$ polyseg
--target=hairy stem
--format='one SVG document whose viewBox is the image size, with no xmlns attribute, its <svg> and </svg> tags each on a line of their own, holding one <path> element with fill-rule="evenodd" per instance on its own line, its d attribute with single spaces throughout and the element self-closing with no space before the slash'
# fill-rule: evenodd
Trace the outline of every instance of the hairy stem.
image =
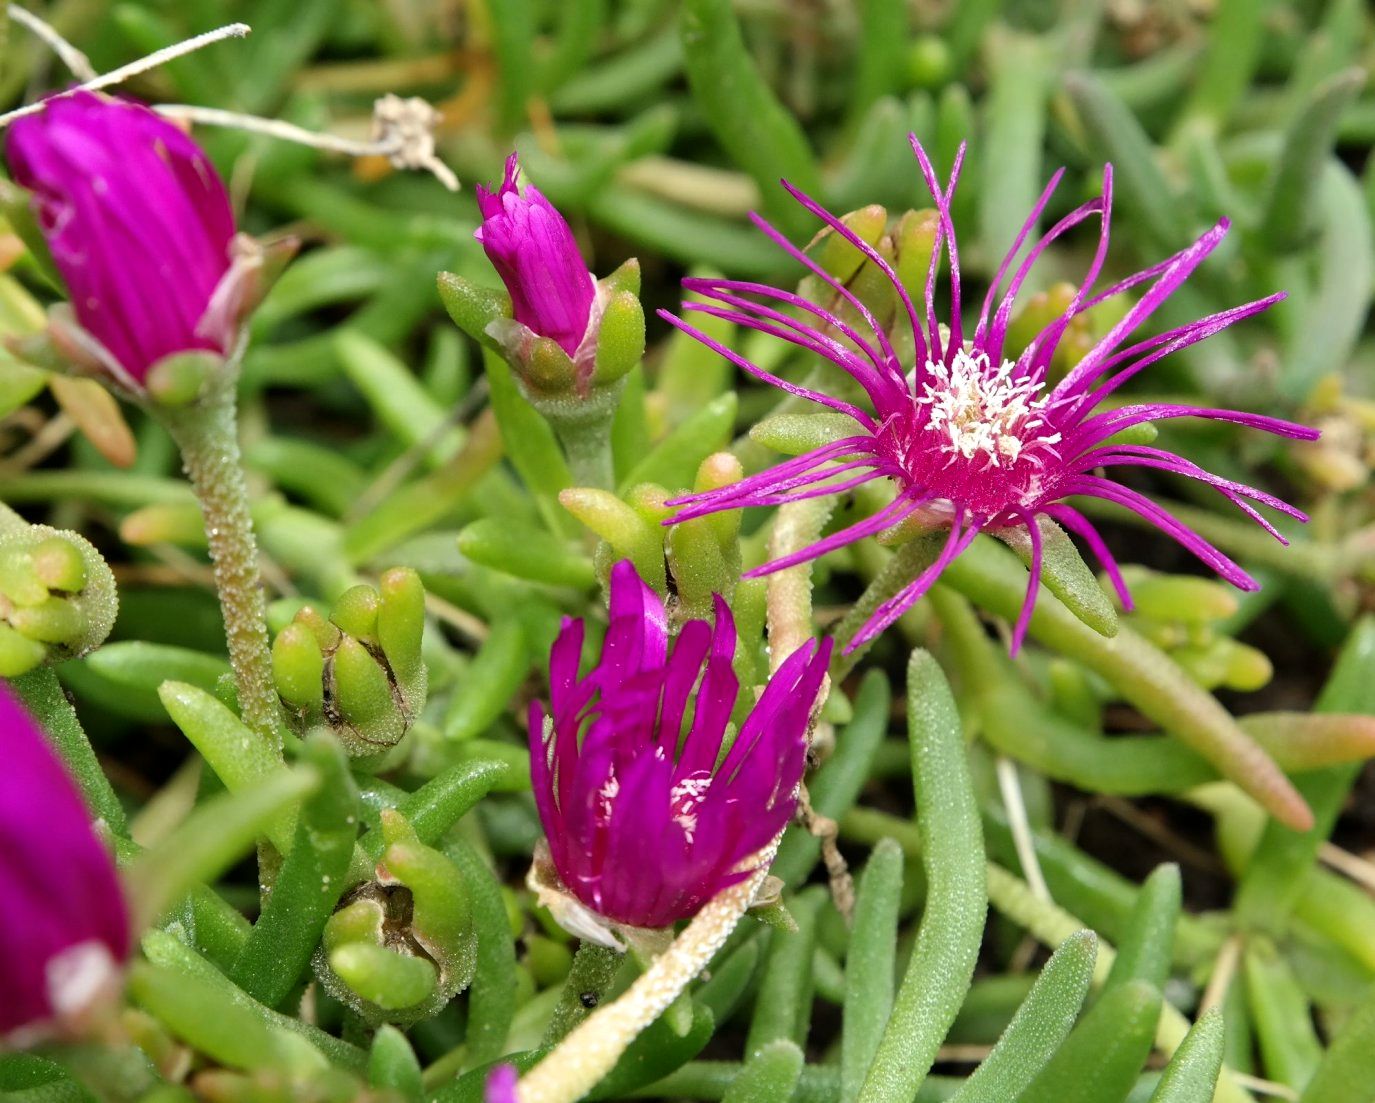
<svg viewBox="0 0 1375 1103">
<path fill-rule="evenodd" d="M 203 514 L 241 714 L 250 727 L 279 749 L 281 745 L 280 709 L 273 679 L 263 593 L 248 495 L 238 443 L 235 390 L 237 371 L 226 370 L 223 377 L 213 381 L 203 398 L 186 407 L 157 411 L 180 449 L 184 468 L 198 499 Z"/>
</svg>

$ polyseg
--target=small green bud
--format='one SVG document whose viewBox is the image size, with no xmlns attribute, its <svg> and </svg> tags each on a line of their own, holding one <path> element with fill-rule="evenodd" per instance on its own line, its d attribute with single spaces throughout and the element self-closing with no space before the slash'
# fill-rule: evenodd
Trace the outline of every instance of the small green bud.
<svg viewBox="0 0 1375 1103">
<path fill-rule="evenodd" d="M 398 681 L 404 683 L 423 676 L 424 670 L 421 658 L 421 646 L 425 616 L 425 593 L 418 574 L 410 568 L 394 568 L 384 573 L 379 581 L 380 603 L 377 614 L 377 634 L 379 643 Z"/>
<path fill-rule="evenodd" d="M 317 975 L 328 990 L 370 1022 L 408 1023 L 432 1016 L 471 982 L 476 962 L 476 943 L 469 907 L 466 882 L 457 866 L 441 852 L 422 843 L 409 823 L 393 809 L 382 811 L 382 834 L 386 845 L 376 869 L 376 879 L 357 886 L 326 924 L 322 948 L 314 960 Z"/>
<path fill-rule="evenodd" d="M 343 945 L 329 955 L 329 967 L 360 999 L 374 1005 L 384 1012 L 396 1012 L 412 1007 L 430 999 L 436 991 L 437 969 L 428 961 L 367 943 L 358 942 Z"/>
<path fill-rule="evenodd" d="M 30 556 L 35 576 L 46 588 L 71 593 L 84 589 L 87 577 L 84 562 L 80 552 L 68 540 L 58 537 L 52 537 L 41 541 L 31 549 Z"/>
<path fill-rule="evenodd" d="M 378 642 L 377 625 L 381 600 L 376 590 L 365 584 L 359 584 L 347 590 L 337 598 L 331 610 L 329 620 L 345 634 L 361 642 L 375 646 Z"/>
<path fill-rule="evenodd" d="M 52 644 L 66 644 L 78 640 L 88 628 L 85 616 L 79 608 L 64 598 L 49 596 L 38 604 L 15 608 L 9 614 L 8 619 L 11 626 L 25 636 L 38 642 Z"/>
<path fill-rule="evenodd" d="M 24 673 L 43 662 L 59 662 L 91 652 L 104 641 L 113 626 L 118 606 L 117 593 L 112 572 L 92 545 L 81 536 L 42 525 L 30 525 L 0 505 L 0 628 L 4 628 L 0 661 L 5 677 Z"/>
<path fill-rule="evenodd" d="M 29 639 L 18 632 L 6 623 L 0 622 L 0 677 L 14 677 L 26 673 L 41 664 L 47 656 L 46 648 L 40 643 Z"/>
<path fill-rule="evenodd" d="M 441 272 L 438 277 L 438 288 L 441 299 L 452 320 L 470 337 L 481 344 L 494 348 L 498 345 L 489 334 L 488 328 L 494 321 L 511 317 L 511 302 L 505 292 L 479 286 L 453 273 Z"/>
<path fill-rule="evenodd" d="M 388 716 L 392 708 L 391 690 L 386 674 L 368 650 L 358 640 L 345 636 L 332 657 L 332 703 L 344 721 L 355 728 L 370 728 Z M 400 738 L 367 741 L 390 747 Z"/>
<path fill-rule="evenodd" d="M 209 379 L 224 367 L 224 358 L 207 351 L 186 351 L 163 357 L 151 366 L 145 384 L 149 397 L 162 406 L 177 407 L 188 405 L 199 397 Z"/>
<path fill-rule="evenodd" d="M 564 508 L 604 541 L 616 559 L 631 558 L 644 581 L 661 592 L 665 589 L 663 534 L 659 527 L 612 493 L 594 488 L 578 487 L 561 491 L 558 499 Z"/>
<path fill-rule="evenodd" d="M 807 247 L 822 268 L 839 282 L 846 283 L 857 273 L 866 260 L 864 254 L 852 243 L 830 226 L 822 228 Z M 878 246 L 886 228 L 888 213 L 882 205 L 872 204 L 841 216 L 840 222 L 869 246 Z"/>
<path fill-rule="evenodd" d="M 607 385 L 619 380 L 640 363 L 645 347 L 645 320 L 643 308 L 637 295 L 629 291 L 622 291 L 612 295 L 603 312 L 596 348 L 595 365 L 592 381 L 594 385 Z"/>
<path fill-rule="evenodd" d="M 273 674 L 278 693 L 287 705 L 296 710 L 306 710 L 317 713 L 323 710 L 323 678 L 325 661 L 316 636 L 304 624 L 292 623 L 282 630 L 274 641 L 272 651 Z"/>
<path fill-rule="evenodd" d="M 914 302 L 924 302 L 927 280 L 940 222 L 938 213 L 934 209 L 908 210 L 899 220 L 893 235 L 896 257 L 895 268 L 900 282 Z"/>
<path fill-rule="evenodd" d="M 425 705 L 428 673 L 421 657 L 425 596 L 417 574 L 407 568 L 388 571 L 381 580 L 381 592 L 363 584 L 351 588 L 339 597 L 327 621 L 314 606 L 302 606 L 273 642 L 274 676 L 281 699 L 293 712 L 295 725 L 300 734 L 321 727 L 331 730 L 349 755 L 367 765 L 380 763 L 386 753 L 400 742 Z"/>
</svg>

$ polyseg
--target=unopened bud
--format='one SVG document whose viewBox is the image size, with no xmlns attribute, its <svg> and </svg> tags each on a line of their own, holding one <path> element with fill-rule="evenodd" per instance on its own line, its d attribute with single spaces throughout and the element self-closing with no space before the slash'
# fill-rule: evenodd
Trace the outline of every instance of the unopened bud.
<svg viewBox="0 0 1375 1103">
<path fill-rule="evenodd" d="M 8 517 L 0 518 L 0 664 L 0 676 L 14 677 L 44 662 L 59 662 L 88 653 L 100 645 L 112 629 L 118 604 L 113 574 L 95 548 L 80 535 L 40 525 L 29 525 L 7 510 Z"/>
<path fill-rule="evenodd" d="M 420 842 L 407 820 L 390 809 L 382 814 L 382 830 L 386 845 L 374 878 L 352 890 L 326 924 L 322 947 L 315 960 L 316 973 L 328 991 L 370 1022 L 408 1023 L 433 1016 L 471 982 L 476 962 L 476 948 L 465 881 L 459 869 L 441 852 Z"/>
<path fill-rule="evenodd" d="M 427 693 L 427 672 L 420 655 L 424 624 L 424 593 L 417 574 L 407 568 L 388 571 L 381 580 L 381 591 L 365 585 L 355 586 L 339 597 L 327 621 L 313 606 L 303 606 L 275 638 L 272 649 L 273 671 L 278 693 L 301 733 L 321 728 L 331 731 L 351 757 L 375 762 L 400 743 L 423 708 Z"/>
</svg>

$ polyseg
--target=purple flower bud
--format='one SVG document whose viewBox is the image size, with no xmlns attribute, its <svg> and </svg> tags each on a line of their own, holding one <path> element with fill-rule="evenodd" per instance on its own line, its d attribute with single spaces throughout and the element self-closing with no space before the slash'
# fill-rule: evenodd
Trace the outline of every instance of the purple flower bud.
<svg viewBox="0 0 1375 1103">
<path fill-rule="evenodd" d="M 523 196 L 515 185 L 519 167 L 515 153 L 506 162 L 504 179 L 495 193 L 479 185 L 476 192 L 483 223 L 474 233 L 511 295 L 514 319 L 539 336 L 554 339 L 571 358 L 576 352 L 588 329 L 595 293 L 595 281 L 584 263 L 571 230 L 564 218 L 534 186 L 527 185 Z"/>
<path fill-rule="evenodd" d="M 94 831 L 82 798 L 37 725 L 19 706 L 9 690 L 0 685 L 0 859 L 0 993 L 0 1042 L 21 1042 L 43 1036 L 51 1027 L 80 1015 L 112 983 L 131 946 L 127 915 L 112 860 Z"/>
<path fill-rule="evenodd" d="M 235 326 L 225 309 L 210 310 L 213 295 L 230 268 L 234 221 L 225 187 L 207 157 L 189 136 L 141 104 L 84 92 L 52 98 L 40 112 L 12 124 L 5 155 L 16 182 L 32 192 L 35 211 L 57 267 L 67 285 L 76 320 L 135 384 L 142 385 L 152 364 L 167 355 L 188 350 L 229 351 Z"/>
<path fill-rule="evenodd" d="M 727 604 L 715 597 L 715 628 L 700 619 L 686 623 L 670 651 L 664 604 L 625 560 L 611 574 L 610 623 L 598 665 L 584 677 L 577 676 L 585 629 L 582 620 L 565 620 L 550 656 L 550 722 L 539 701 L 531 704 L 529 731 L 533 788 L 553 864 L 565 888 L 589 913 L 562 916 L 580 924 L 577 933 L 595 939 L 604 920 L 637 928 L 662 928 L 695 914 L 710 898 L 754 872 L 752 860 L 790 822 L 804 765 L 808 722 L 829 662 L 830 643 L 808 644 L 791 655 L 773 677 L 722 757 L 722 744 L 740 688 L 732 668 L 737 633 Z"/>
</svg>

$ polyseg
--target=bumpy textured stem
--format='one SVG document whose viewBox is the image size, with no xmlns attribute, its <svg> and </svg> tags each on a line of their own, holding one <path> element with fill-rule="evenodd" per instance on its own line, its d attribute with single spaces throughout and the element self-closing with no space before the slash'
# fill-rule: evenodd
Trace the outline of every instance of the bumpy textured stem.
<svg viewBox="0 0 1375 1103">
<path fill-rule="evenodd" d="M 518 1083 L 517 1103 L 570 1103 L 583 1097 L 611 1070 L 634 1039 L 672 1004 L 719 950 L 749 906 L 768 871 L 777 843 L 760 853 L 758 870 L 748 879 L 720 893 L 701 910 L 664 954 L 617 999 L 588 1017 Z"/>
<path fill-rule="evenodd" d="M 226 368 L 221 378 L 214 380 L 202 398 L 188 407 L 156 411 L 180 448 L 184 467 L 199 500 L 205 524 L 241 713 L 247 724 L 277 747 L 281 747 L 280 710 L 273 680 L 263 594 L 253 527 L 237 435 L 235 388 L 238 371 Z"/>
</svg>

